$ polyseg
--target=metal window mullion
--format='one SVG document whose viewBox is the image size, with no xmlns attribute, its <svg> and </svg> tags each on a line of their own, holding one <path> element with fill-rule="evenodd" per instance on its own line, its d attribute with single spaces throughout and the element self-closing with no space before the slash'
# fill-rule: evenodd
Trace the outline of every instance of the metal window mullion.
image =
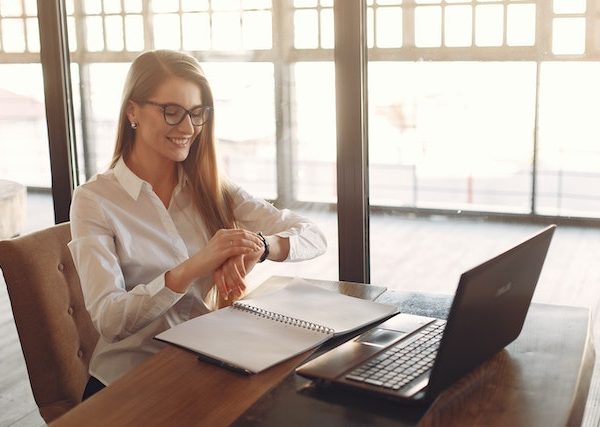
<svg viewBox="0 0 600 427">
<path fill-rule="evenodd" d="M 476 45 L 476 6 L 472 4 L 471 17 L 471 47 L 475 47 Z"/>
<path fill-rule="evenodd" d="M 244 39 L 243 34 L 244 29 L 243 24 L 243 20 L 244 10 L 242 5 L 240 1 L 238 10 L 239 16 L 239 38 L 238 40 L 240 44 L 240 49 L 244 49 Z"/>
<path fill-rule="evenodd" d="M 96 143 L 89 130 L 89 123 L 92 117 L 90 113 L 93 109 L 91 103 L 91 82 L 89 69 L 90 65 L 87 63 L 80 63 L 78 69 L 79 69 L 80 111 L 81 116 L 82 146 L 83 151 L 85 179 L 88 180 L 97 172 L 96 167 L 97 159 L 95 147 Z"/>
<path fill-rule="evenodd" d="M 536 202 L 538 177 L 538 163 L 539 131 L 540 85 L 541 63 L 540 61 L 536 61 L 535 95 L 534 124 L 533 136 L 532 155 L 532 166 L 531 174 L 532 178 L 531 187 L 530 215 L 537 215 L 537 206 Z"/>
<path fill-rule="evenodd" d="M 208 0 L 208 6 L 207 10 L 209 23 L 209 28 L 210 46 L 210 50 L 212 50 L 214 46 L 213 22 L 213 13 L 214 13 L 212 5 L 212 0 Z"/>
<path fill-rule="evenodd" d="M 25 9 L 25 5 L 24 0 L 20 0 L 21 2 L 21 17 L 23 26 L 23 30 L 25 46 L 25 52 L 29 52 L 31 51 L 29 41 L 29 31 L 28 27 L 27 22 L 28 17 Z"/>
<path fill-rule="evenodd" d="M 508 5 L 506 1 L 504 1 L 503 4 L 503 33 L 502 46 L 507 46 L 508 41 L 507 37 L 508 23 Z"/>
<path fill-rule="evenodd" d="M 66 16 L 64 0 L 37 0 L 40 37 L 40 55 L 43 72 L 46 114 L 52 179 L 52 191 L 56 224 L 69 221 L 69 213 L 72 191 L 77 181 L 77 176 L 73 173 L 77 169 L 75 139 L 70 81 L 69 58 L 66 22 Z"/>
<path fill-rule="evenodd" d="M 598 45 L 597 41 L 600 34 L 598 30 L 598 25 L 599 17 L 598 19 L 599 6 L 597 0 L 587 0 L 585 18 L 586 25 L 585 56 L 592 57 L 598 50 Z"/>
<path fill-rule="evenodd" d="M 552 2 L 545 2 L 541 1 L 536 3 L 536 39 L 535 43 L 536 49 L 536 66 L 534 123 L 532 153 L 532 167 L 531 172 L 532 176 L 531 187 L 530 214 L 537 215 L 537 195 L 538 175 L 539 169 L 538 164 L 539 158 L 538 154 L 540 145 L 539 140 L 540 131 L 539 126 L 540 93 L 541 91 L 541 70 L 543 58 L 552 58 L 551 50 L 552 18 Z"/>
<path fill-rule="evenodd" d="M 83 11 L 81 2 L 74 2 L 73 17 L 75 24 L 75 34 L 76 38 L 77 48 L 74 54 L 70 52 L 71 61 L 74 61 L 80 64 L 85 60 L 86 55 L 87 51 L 86 34 L 86 30 L 87 26 L 85 24 L 86 16 Z"/>
<path fill-rule="evenodd" d="M 546 58 L 552 57 L 551 47 L 552 25 L 553 20 L 552 3 L 551 1 L 538 1 L 536 4 L 536 44 L 538 56 L 538 62 Z"/>
<path fill-rule="evenodd" d="M 293 9 L 291 5 L 291 0 L 273 2 L 272 13 L 273 27 L 272 32 L 274 57 L 273 61 L 274 71 L 274 85 L 276 133 L 276 161 L 277 205 L 282 206 L 288 206 L 297 199 L 294 183 L 294 177 L 297 169 L 297 142 L 292 109 L 295 104 L 292 73 L 292 66 L 288 54 L 293 48 Z"/>
<path fill-rule="evenodd" d="M 402 46 L 407 47 L 405 46 L 415 47 L 415 36 L 414 38 L 415 30 L 415 0 L 406 0 L 402 5 L 403 12 L 402 13 L 403 27 L 402 42 Z"/>
<path fill-rule="evenodd" d="M 150 10 L 150 6 L 151 0 L 143 0 L 142 7 L 143 24 L 144 32 L 144 50 L 150 50 L 154 49 L 153 32 L 153 16 Z"/>
<path fill-rule="evenodd" d="M 183 15 L 182 0 L 179 0 L 178 3 L 179 3 L 178 10 L 179 23 L 180 41 L 180 48 L 183 49 L 184 45 L 184 38 Z"/>
<path fill-rule="evenodd" d="M 107 35 L 107 22 L 106 18 L 107 16 L 104 11 L 104 10 L 103 6 L 101 12 L 99 16 L 101 18 L 102 22 L 102 26 L 103 32 L 102 36 L 103 40 L 103 47 L 102 51 L 105 52 L 110 51 L 108 50 Z"/>
<path fill-rule="evenodd" d="M 320 3 L 317 3 L 317 5 L 315 9 L 317 13 L 317 48 L 322 48 L 322 44 L 321 23 L 321 8 Z"/>
<path fill-rule="evenodd" d="M 442 3 L 439 7 L 440 7 L 441 13 L 441 29 L 440 27 L 441 42 L 440 47 L 443 48 L 446 44 L 445 30 L 446 24 L 446 7 L 447 5 Z"/>
<path fill-rule="evenodd" d="M 369 224 L 367 114 L 367 57 L 366 34 L 366 0 L 334 1 L 336 104 L 337 166 L 338 216 L 339 280 L 370 283 L 369 258 Z"/>
<path fill-rule="evenodd" d="M 124 2 L 124 0 L 121 0 L 121 11 L 119 15 L 121 16 L 122 37 L 123 43 L 123 47 L 122 52 L 128 52 L 127 39 L 126 33 L 127 29 L 126 24 L 126 19 L 127 15 L 125 11 Z"/>
<path fill-rule="evenodd" d="M 74 8 L 73 12 L 75 20 L 77 45 L 77 51 L 80 53 L 77 56 L 79 83 L 81 126 L 81 135 L 82 139 L 81 144 L 82 153 L 84 164 L 84 175 L 86 180 L 90 178 L 96 172 L 95 168 L 96 160 L 94 145 L 89 129 L 88 122 L 90 118 L 89 111 L 92 111 L 91 104 L 91 93 L 89 73 L 89 65 L 85 58 L 86 44 L 86 26 L 84 23 L 86 18 L 81 6 L 81 2 L 74 2 Z"/>
</svg>

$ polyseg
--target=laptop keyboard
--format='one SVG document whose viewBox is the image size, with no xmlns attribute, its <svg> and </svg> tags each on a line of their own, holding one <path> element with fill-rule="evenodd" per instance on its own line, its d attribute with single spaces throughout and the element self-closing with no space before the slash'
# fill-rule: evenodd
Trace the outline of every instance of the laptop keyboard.
<svg viewBox="0 0 600 427">
<path fill-rule="evenodd" d="M 441 320 L 436 320 L 418 332 L 407 340 L 401 340 L 385 351 L 356 368 L 344 377 L 347 379 L 393 390 L 398 390 L 432 368 L 446 322 Z"/>
</svg>

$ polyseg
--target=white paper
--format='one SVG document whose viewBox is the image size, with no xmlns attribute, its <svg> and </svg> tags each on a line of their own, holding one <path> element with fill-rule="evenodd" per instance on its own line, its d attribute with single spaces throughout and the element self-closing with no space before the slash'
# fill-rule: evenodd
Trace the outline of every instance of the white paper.
<svg viewBox="0 0 600 427">
<path fill-rule="evenodd" d="M 336 291 L 331 291 L 312 285 L 302 279 L 294 279 L 285 287 L 272 293 L 261 296 L 255 299 L 251 298 L 240 300 L 241 303 L 293 318 L 308 321 L 333 329 L 336 334 L 346 333 L 359 328 L 396 312 L 396 307 L 341 294 Z"/>
<path fill-rule="evenodd" d="M 256 373 L 319 345 L 333 335 L 305 328 L 259 316 L 254 313 L 233 307 L 228 307 L 187 321 L 156 336 L 157 339 L 175 344 L 237 367 Z M 263 296 L 240 301 L 246 304 L 294 318 L 312 322 L 333 329 L 338 333 L 347 332 L 361 327 L 397 312 L 394 306 L 376 303 L 347 296 L 311 285 L 299 280 L 295 280 L 284 288 Z"/>
</svg>

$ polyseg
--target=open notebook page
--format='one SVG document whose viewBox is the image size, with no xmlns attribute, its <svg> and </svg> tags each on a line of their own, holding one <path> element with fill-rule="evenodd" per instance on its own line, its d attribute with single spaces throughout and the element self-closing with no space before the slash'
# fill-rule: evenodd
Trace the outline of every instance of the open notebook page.
<svg viewBox="0 0 600 427">
<path fill-rule="evenodd" d="M 229 307 L 204 315 L 183 323 L 160 334 L 155 338 L 176 344 L 214 359 L 225 362 L 229 365 L 256 373 L 314 347 L 330 338 L 331 334 L 316 331 L 278 322 L 237 309 Z"/>
<path fill-rule="evenodd" d="M 346 333 L 359 328 L 398 311 L 394 306 L 383 304 L 348 296 L 312 285 L 301 279 L 295 278 L 287 286 L 270 294 L 262 295 L 255 299 L 251 298 L 239 300 L 238 304 L 247 305 L 286 316 L 315 323 L 334 330 L 336 334 Z"/>
<path fill-rule="evenodd" d="M 241 309 L 232 306 L 194 318 L 178 325 L 156 336 L 156 339 L 172 343 L 204 355 L 232 366 L 256 373 L 321 344 L 332 336 L 331 332 L 318 331 L 296 325 L 296 322 L 282 322 Z M 247 304 L 299 319 L 308 321 L 332 328 L 338 331 L 349 331 L 383 318 L 397 311 L 395 307 L 346 296 L 302 282 L 294 282 L 282 289 L 253 299 L 244 300 Z"/>
</svg>

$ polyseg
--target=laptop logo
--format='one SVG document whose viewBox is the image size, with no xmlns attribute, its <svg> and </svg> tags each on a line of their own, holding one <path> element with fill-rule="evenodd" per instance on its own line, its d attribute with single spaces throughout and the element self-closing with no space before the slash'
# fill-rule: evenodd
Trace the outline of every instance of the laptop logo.
<svg viewBox="0 0 600 427">
<path fill-rule="evenodd" d="M 508 283 L 498 289 L 495 294 L 495 298 L 501 297 L 503 295 L 509 292 L 512 288 L 512 282 L 508 282 Z"/>
</svg>

